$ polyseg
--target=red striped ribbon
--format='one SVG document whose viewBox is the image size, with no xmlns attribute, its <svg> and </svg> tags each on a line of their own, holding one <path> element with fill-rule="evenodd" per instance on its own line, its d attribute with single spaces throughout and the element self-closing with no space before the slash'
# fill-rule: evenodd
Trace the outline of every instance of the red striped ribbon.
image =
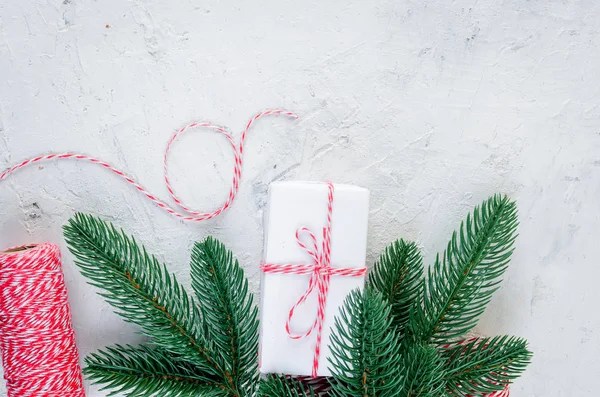
<svg viewBox="0 0 600 397">
<path fill-rule="evenodd" d="M 328 189 L 328 201 L 326 226 L 322 229 L 322 246 L 319 248 L 315 234 L 305 227 L 299 228 L 296 232 L 296 239 L 299 246 L 306 251 L 313 260 L 313 264 L 273 264 L 265 263 L 261 264 L 261 270 L 268 274 L 283 274 L 310 275 L 308 286 L 305 292 L 292 307 L 289 312 L 285 327 L 286 332 L 291 339 L 302 339 L 310 336 L 315 329 L 317 330 L 316 343 L 313 359 L 312 372 L 312 378 L 317 377 L 319 365 L 321 348 L 323 326 L 325 315 L 325 311 L 331 276 L 343 276 L 358 277 L 366 274 L 366 267 L 358 269 L 348 268 L 337 268 L 331 267 L 331 240 L 332 212 L 334 196 L 334 185 L 330 182 L 326 182 Z M 290 326 L 296 308 L 305 302 L 317 287 L 318 293 L 318 305 L 316 317 L 310 329 L 302 334 L 296 334 L 291 331 Z M 308 236 L 312 247 L 302 242 L 302 235 Z"/>
</svg>

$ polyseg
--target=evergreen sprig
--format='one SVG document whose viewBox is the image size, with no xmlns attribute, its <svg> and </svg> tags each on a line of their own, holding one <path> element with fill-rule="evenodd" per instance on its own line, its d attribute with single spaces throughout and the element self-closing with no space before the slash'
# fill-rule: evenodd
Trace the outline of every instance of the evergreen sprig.
<svg viewBox="0 0 600 397">
<path fill-rule="evenodd" d="M 495 195 L 474 210 L 461 225 L 458 232 L 454 232 L 441 259 L 438 255 L 434 264 L 429 270 L 423 296 L 423 304 L 415 307 L 416 315 L 412 317 L 412 329 L 421 342 L 437 344 L 451 343 L 472 330 L 498 287 L 513 251 L 513 244 L 517 236 L 516 229 L 518 224 L 516 204 L 506 196 Z"/>
<path fill-rule="evenodd" d="M 199 378 L 207 379 L 206 386 L 218 385 L 224 395 L 238 397 L 249 395 L 256 386 L 255 379 L 258 369 L 248 353 L 256 344 L 258 328 L 256 310 L 253 306 L 245 278 L 237 262 L 220 262 L 214 268 L 208 269 L 209 264 L 201 262 L 214 253 L 221 255 L 215 259 L 231 258 L 231 254 L 222 252 L 223 248 L 216 240 L 208 239 L 195 247 L 195 260 L 192 264 L 195 290 L 201 298 L 214 298 L 208 291 L 214 292 L 219 296 L 212 300 L 196 302 L 157 259 L 138 246 L 134 239 L 127 236 L 112 225 L 89 215 L 76 214 L 64 228 L 65 238 L 78 266 L 91 284 L 101 289 L 100 293 L 126 321 L 136 324 L 155 346 L 168 354 L 171 360 L 191 365 Z M 140 391 L 158 387 L 156 381 L 147 376 L 138 378 L 137 382 L 131 377 L 126 381 L 121 370 L 125 370 L 124 364 L 130 363 L 132 373 L 140 369 L 123 350 L 111 349 L 110 355 L 104 354 L 105 359 L 114 361 L 114 369 L 107 365 L 95 368 L 93 380 L 114 386 L 117 378 L 121 380 L 129 396 L 137 396 Z M 244 313 L 248 316 L 236 326 L 230 322 L 216 322 L 215 314 L 220 309 L 220 316 L 229 311 L 235 311 L 235 319 L 240 320 L 239 315 Z M 231 271 L 230 277 L 204 277 L 204 271 L 222 272 Z M 189 387 L 179 384 L 173 390 Z M 230 342 L 227 346 L 223 345 L 225 338 Z M 175 381 L 185 383 L 182 378 Z M 245 325 L 247 329 L 239 329 Z"/>
<path fill-rule="evenodd" d="M 455 396 L 466 396 L 478 392 L 488 393 L 494 390 L 501 390 L 508 384 L 522 374 L 531 360 L 532 354 L 527 349 L 527 341 L 521 338 L 506 336 L 499 336 L 491 338 L 475 338 L 464 344 L 441 349 L 441 356 L 446 363 L 446 371 L 445 378 L 448 390 Z"/>
<path fill-rule="evenodd" d="M 402 239 L 394 242 L 385 249 L 369 274 L 368 283 L 382 293 L 383 297 L 391 304 L 392 325 L 396 327 L 399 336 L 404 337 L 404 329 L 408 322 L 411 308 L 417 300 L 421 298 L 423 287 L 422 278 L 424 269 L 421 255 L 415 243 L 403 241 Z"/>
<path fill-rule="evenodd" d="M 258 373 L 255 363 L 258 346 L 258 311 L 248 290 L 248 283 L 243 271 L 237 262 L 223 244 L 209 236 L 204 241 L 196 243 L 192 251 L 191 266 L 192 286 L 198 300 L 202 304 L 200 308 L 207 324 L 210 337 L 214 344 L 222 367 L 226 373 L 226 379 L 235 395 L 244 396 L 252 396 L 258 383 Z"/>
<path fill-rule="evenodd" d="M 406 377 L 406 382 L 399 396 L 412 397 L 439 397 L 443 394 L 446 383 L 444 379 L 444 364 L 436 347 L 429 345 L 424 345 L 417 343 L 406 343 L 403 352 L 403 365 L 405 369 Z"/>
<path fill-rule="evenodd" d="M 298 381 L 282 375 L 276 375 L 270 374 L 260 383 L 259 396 L 264 397 L 280 397 L 284 396 L 289 397 L 315 397 L 314 391 L 309 387 Z"/>
<path fill-rule="evenodd" d="M 158 260 L 146 252 L 145 248 L 140 249 L 135 240 L 113 226 L 89 215 L 76 214 L 63 229 L 70 251 L 75 257 L 75 263 L 89 280 L 90 284 L 102 289 L 101 295 L 113 306 L 117 309 L 118 314 L 126 320 L 139 326 L 143 334 L 151 338 L 152 343 L 195 365 L 199 370 L 208 375 L 215 376 L 222 373 L 222 369 L 216 366 L 216 357 L 212 343 L 204 330 L 206 326 L 197 306 L 185 290 Z"/>
<path fill-rule="evenodd" d="M 332 383 L 333 395 L 339 397 L 361 397 L 378 396 L 382 397 L 395 396 L 402 387 L 404 379 L 404 375 L 393 370 L 399 367 L 401 360 L 397 335 L 392 327 L 391 307 L 384 299 L 381 293 L 368 287 L 364 292 L 354 291 L 347 297 L 339 316 L 335 320 L 335 327 L 331 337 L 331 348 L 333 357 L 330 363 L 330 369 L 335 379 Z"/>
<path fill-rule="evenodd" d="M 319 397 L 428 397 L 480 395 L 500 390 L 522 374 L 533 357 L 524 339 L 507 336 L 464 340 L 466 332 L 471 331 L 497 288 L 511 256 L 518 222 L 515 203 L 505 196 L 496 195 L 485 201 L 470 214 L 453 235 L 443 255 L 437 257 L 426 276 L 420 253 L 415 243 L 398 240 L 385 249 L 369 276 L 365 290 L 351 292 L 335 320 L 330 340 L 330 392 L 318 392 Z M 64 228 L 66 240 L 82 272 L 124 319 L 139 326 L 142 333 L 150 338 L 150 345 L 108 347 L 87 357 L 85 375 L 106 389 L 132 397 L 152 396 L 177 397 L 205 396 L 214 397 L 315 397 L 317 393 L 304 383 L 282 375 L 269 375 L 260 380 L 256 357 L 258 341 L 258 316 L 243 270 L 223 244 L 209 237 L 193 246 L 191 264 L 193 296 L 189 295 L 172 274 L 132 238 L 110 224 L 88 215 L 76 214 Z"/>
<path fill-rule="evenodd" d="M 157 348 L 143 345 L 138 347 L 116 345 L 89 355 L 85 360 L 86 366 L 84 373 L 91 381 L 105 385 L 102 390 L 112 389 L 108 396 L 124 393 L 133 397 L 165 397 L 204 396 L 219 397 L 227 395 L 223 389 L 216 380 L 197 372 L 196 368 L 184 361 L 174 360 L 172 354 Z"/>
</svg>

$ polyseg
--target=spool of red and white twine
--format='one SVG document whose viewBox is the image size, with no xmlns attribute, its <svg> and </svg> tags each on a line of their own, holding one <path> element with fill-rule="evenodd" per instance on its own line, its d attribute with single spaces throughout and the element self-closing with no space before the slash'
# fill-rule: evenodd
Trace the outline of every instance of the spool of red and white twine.
<svg viewBox="0 0 600 397">
<path fill-rule="evenodd" d="M 71 323 L 71 317 L 61 264 L 61 253 L 56 245 L 44 244 L 16 247 L 0 252 L 0 345 L 5 378 L 9 397 L 80 397 L 85 396 L 79 364 L 79 359 Z"/>
</svg>

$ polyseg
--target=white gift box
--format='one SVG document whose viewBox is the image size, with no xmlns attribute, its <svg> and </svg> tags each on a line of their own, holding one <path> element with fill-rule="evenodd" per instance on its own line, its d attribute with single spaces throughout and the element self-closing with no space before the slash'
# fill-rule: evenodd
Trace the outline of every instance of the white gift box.
<svg viewBox="0 0 600 397">
<path fill-rule="evenodd" d="M 314 259 L 297 243 L 296 230 L 306 226 L 316 237 L 321 248 L 322 231 L 327 222 L 328 204 L 328 184 L 320 182 L 274 182 L 269 186 L 268 201 L 265 222 L 265 235 L 263 263 L 274 264 L 314 264 Z M 285 327 L 289 311 L 307 289 L 310 275 L 266 273 L 262 275 L 261 298 L 260 367 L 261 373 L 281 373 L 293 375 L 308 376 L 312 374 L 314 353 L 317 341 L 316 331 L 303 339 L 292 339 L 288 334 Z M 369 193 L 367 189 L 349 185 L 334 184 L 331 236 L 331 267 L 359 269 L 365 267 L 366 243 L 368 225 Z M 324 318 L 318 376 L 330 376 L 329 365 L 330 350 L 329 341 L 334 321 L 347 295 L 353 290 L 364 286 L 365 276 L 351 276 L 331 275 Z M 302 334 L 311 328 L 317 316 L 317 287 L 306 301 L 295 310 L 290 326 L 293 333 Z"/>
</svg>

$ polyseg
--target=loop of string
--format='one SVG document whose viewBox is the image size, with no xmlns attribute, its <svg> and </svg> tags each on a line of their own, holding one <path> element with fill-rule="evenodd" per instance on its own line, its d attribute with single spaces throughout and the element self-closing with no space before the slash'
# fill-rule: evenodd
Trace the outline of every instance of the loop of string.
<svg viewBox="0 0 600 397">
<path fill-rule="evenodd" d="M 334 194 L 334 185 L 330 182 L 326 182 L 328 189 L 327 219 L 322 231 L 322 246 L 318 246 L 316 235 L 307 228 L 303 227 L 296 231 L 297 244 L 313 259 L 313 264 L 273 264 L 265 263 L 261 264 L 261 270 L 268 274 L 283 274 L 310 275 L 308 286 L 305 292 L 292 307 L 289 312 L 285 325 L 286 332 L 291 339 L 302 339 L 308 337 L 316 330 L 316 344 L 313 357 L 312 372 L 312 378 L 317 377 L 320 359 L 323 325 L 325 317 L 326 305 L 331 276 L 343 276 L 358 277 L 366 274 L 367 268 L 337 268 L 331 267 L 331 239 L 332 217 Z M 317 311 L 315 319 L 311 327 L 305 332 L 299 334 L 292 332 L 290 324 L 298 307 L 303 304 L 317 287 Z M 303 242 L 302 236 L 308 237 L 309 245 Z"/>
<path fill-rule="evenodd" d="M 248 132 L 255 121 L 264 116 L 275 115 L 282 115 L 293 118 L 298 119 L 297 115 L 288 111 L 275 109 L 261 112 L 257 114 L 248 121 L 237 145 L 233 137 L 222 127 L 209 123 L 194 122 L 182 128 L 174 133 L 169 140 L 163 158 L 164 179 L 170 196 L 182 212 L 176 210 L 148 191 L 138 183 L 123 172 L 104 161 L 87 155 L 74 153 L 56 153 L 38 156 L 34 158 L 27 159 L 9 168 L 0 175 L 0 181 L 19 169 L 42 161 L 56 159 L 75 159 L 82 160 L 97 164 L 113 172 L 133 186 L 146 197 L 169 214 L 187 221 L 202 221 L 214 218 L 230 207 L 238 192 L 242 172 L 244 143 Z M 234 167 L 231 187 L 226 201 L 216 210 L 209 212 L 203 212 L 195 210 L 183 202 L 175 192 L 169 179 L 168 164 L 169 153 L 178 136 L 195 127 L 208 128 L 223 135 L 230 143 L 234 156 Z"/>
</svg>

